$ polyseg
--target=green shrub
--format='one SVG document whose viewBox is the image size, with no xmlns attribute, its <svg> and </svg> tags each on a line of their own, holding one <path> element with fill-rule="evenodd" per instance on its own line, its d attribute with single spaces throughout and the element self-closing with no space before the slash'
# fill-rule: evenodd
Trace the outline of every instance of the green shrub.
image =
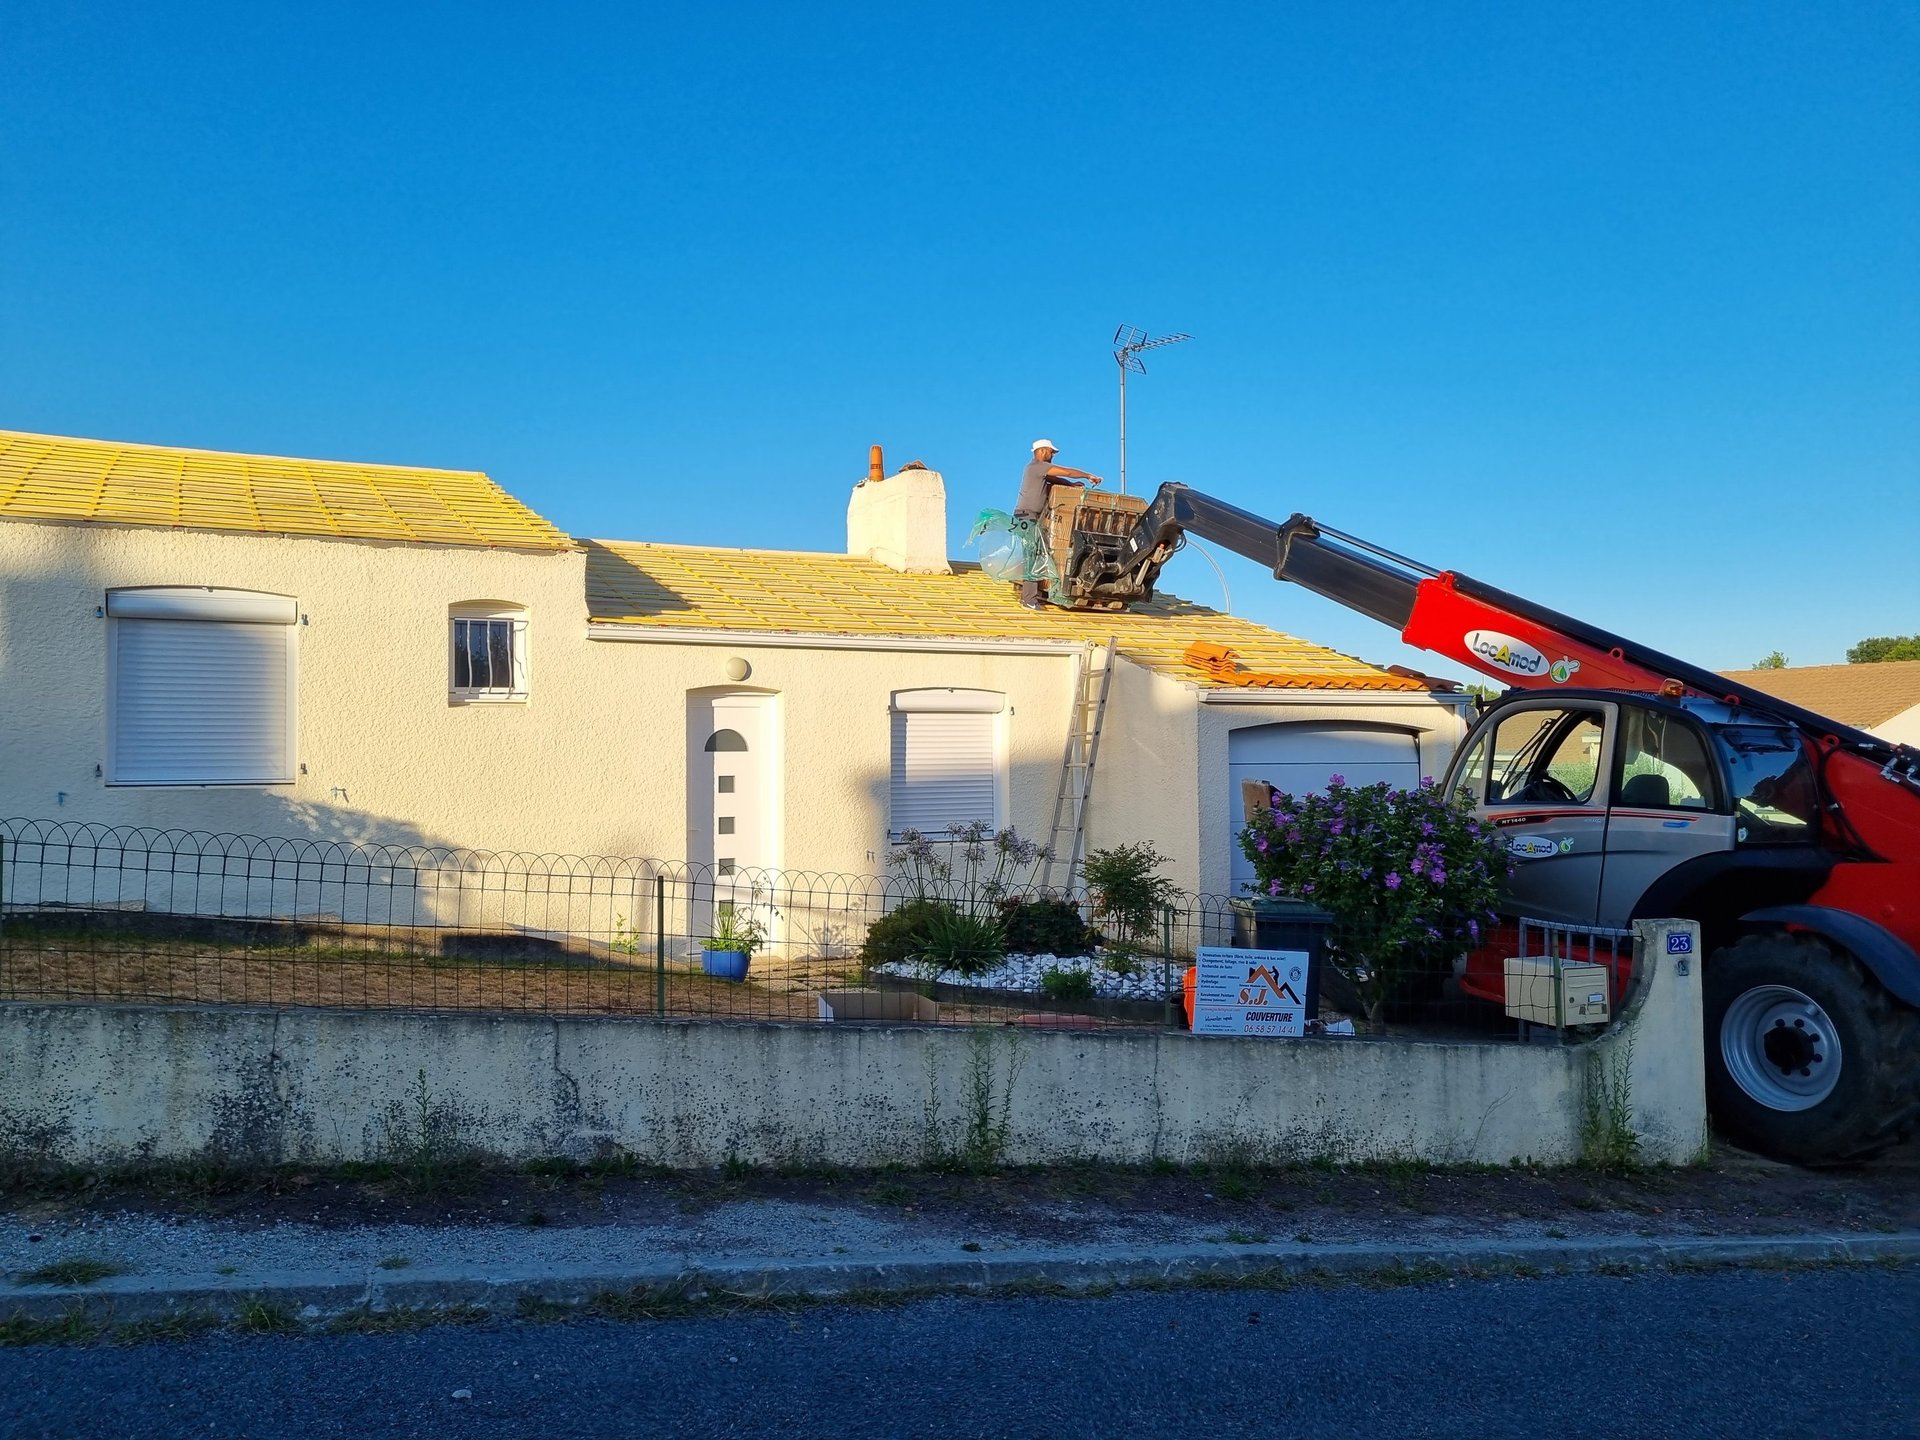
<svg viewBox="0 0 1920 1440">
<path fill-rule="evenodd" d="M 1149 842 L 1091 851 L 1083 864 L 1086 882 L 1095 899 L 1096 913 L 1105 923 L 1102 928 L 1110 942 L 1121 949 L 1133 949 L 1149 942 L 1162 908 L 1173 899 L 1175 892 L 1171 881 L 1157 872 L 1166 861 Z"/>
<path fill-rule="evenodd" d="M 924 945 L 919 957 L 920 966 L 930 979 L 947 969 L 969 976 L 993 969 L 1005 956 L 1004 936 L 998 917 L 971 913 L 947 906 L 928 913 L 924 927 Z"/>
<path fill-rule="evenodd" d="M 1476 817 L 1464 794 L 1448 796 L 1426 779 L 1414 790 L 1399 790 L 1384 782 L 1352 787 L 1336 774 L 1319 795 L 1275 794 L 1271 808 L 1254 814 L 1241 834 L 1241 846 L 1255 869 L 1254 894 L 1275 898 L 1298 898 L 1331 912 L 1338 922 L 1335 964 L 1354 982 L 1372 1020 L 1382 1019 L 1387 1004 L 1417 996 L 1421 987 L 1449 970 L 1453 958 L 1479 944 L 1511 865 L 1501 833 Z"/>
<path fill-rule="evenodd" d="M 869 929 L 859 956 L 868 968 L 910 960 L 923 953 L 927 946 L 929 929 L 935 916 L 955 914 L 955 907 L 946 902 L 922 898 L 905 901 L 897 908 L 874 922 Z"/>
<path fill-rule="evenodd" d="M 1093 976 L 1088 970 L 1048 967 L 1040 976 L 1040 987 L 1043 994 L 1050 999 L 1061 1001 L 1074 1000 L 1089 1000 L 1095 997 Z"/>
<path fill-rule="evenodd" d="M 1029 954 L 1079 955 L 1086 953 L 1097 940 L 1097 935 L 1084 921 L 1077 906 L 1070 901 L 1056 898 L 1017 897 L 1000 900 L 999 905 L 1005 948 L 1009 954 Z"/>
</svg>

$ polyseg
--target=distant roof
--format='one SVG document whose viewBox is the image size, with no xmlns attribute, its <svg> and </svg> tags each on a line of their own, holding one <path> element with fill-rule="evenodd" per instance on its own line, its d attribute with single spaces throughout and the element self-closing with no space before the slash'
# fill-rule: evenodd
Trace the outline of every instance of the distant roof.
<svg viewBox="0 0 1920 1440">
<path fill-rule="evenodd" d="M 1728 678 L 1859 729 L 1875 727 L 1920 703 L 1920 660 L 1909 660 L 1719 672 Z"/>
<path fill-rule="evenodd" d="M 987 578 L 975 565 L 955 562 L 953 575 L 903 574 L 866 558 L 825 553 L 727 549 L 635 542 L 587 541 L 588 609 L 592 620 L 633 626 L 815 635 L 1104 642 L 1113 636 L 1119 654 L 1156 671 L 1201 685 L 1431 692 L 1435 685 L 1393 673 L 1312 643 L 1164 594 L 1124 612 L 1026 610 L 1018 604 L 1014 586 Z"/>
<path fill-rule="evenodd" d="M 0 518 L 149 526 L 556 551 L 572 548 L 571 538 L 511 496 L 481 472 L 282 458 L 0 431 Z"/>
</svg>

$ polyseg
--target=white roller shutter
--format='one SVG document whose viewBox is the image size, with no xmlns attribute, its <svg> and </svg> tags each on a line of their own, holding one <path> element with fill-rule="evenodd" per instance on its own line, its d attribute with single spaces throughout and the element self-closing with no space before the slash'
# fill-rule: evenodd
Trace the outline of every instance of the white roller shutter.
<svg viewBox="0 0 1920 1440">
<path fill-rule="evenodd" d="M 892 716 L 892 743 L 890 829 L 895 836 L 910 828 L 935 839 L 943 835 L 949 825 L 965 825 L 977 820 L 998 827 L 995 716 L 988 712 L 895 711 Z"/>
<path fill-rule="evenodd" d="M 206 784 L 285 783 L 293 780 L 293 604 L 282 597 L 223 595 L 207 611 L 224 618 L 149 618 L 156 613 L 195 613 L 170 597 L 167 607 L 143 604 L 134 592 L 115 592 L 110 598 L 109 781 L 116 784 Z"/>
</svg>

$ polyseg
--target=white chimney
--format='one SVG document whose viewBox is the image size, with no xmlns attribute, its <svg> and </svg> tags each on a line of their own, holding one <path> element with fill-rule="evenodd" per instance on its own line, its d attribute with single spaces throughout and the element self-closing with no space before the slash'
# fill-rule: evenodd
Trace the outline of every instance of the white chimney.
<svg viewBox="0 0 1920 1440">
<path fill-rule="evenodd" d="M 901 572 L 912 574 L 949 574 L 944 483 L 940 473 L 915 464 L 886 476 L 877 445 L 873 449 L 868 478 L 855 487 L 847 507 L 848 554 L 868 558 Z"/>
</svg>

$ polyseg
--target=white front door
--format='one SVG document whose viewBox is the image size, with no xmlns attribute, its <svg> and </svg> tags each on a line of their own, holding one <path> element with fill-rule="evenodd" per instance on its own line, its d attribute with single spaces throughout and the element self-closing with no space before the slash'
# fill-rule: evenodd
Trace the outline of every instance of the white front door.
<svg viewBox="0 0 1920 1440">
<path fill-rule="evenodd" d="M 698 898 L 742 910 L 750 908 L 771 940 L 775 878 L 769 873 L 777 867 L 778 810 L 773 713 L 775 698 L 762 693 L 690 697 L 688 711 L 688 854 L 700 890 L 710 878 L 712 891 Z"/>
<path fill-rule="evenodd" d="M 1295 795 L 1323 793 L 1331 776 L 1339 773 L 1346 783 L 1358 786 L 1384 781 L 1400 788 L 1414 788 L 1421 777 L 1417 740 L 1407 731 L 1356 723 L 1308 722 L 1263 725 L 1235 730 L 1229 736 L 1230 891 L 1235 895 L 1245 895 L 1254 873 L 1239 844 L 1239 834 L 1246 824 L 1241 782 L 1252 779 L 1267 781 L 1280 791 Z"/>
</svg>

